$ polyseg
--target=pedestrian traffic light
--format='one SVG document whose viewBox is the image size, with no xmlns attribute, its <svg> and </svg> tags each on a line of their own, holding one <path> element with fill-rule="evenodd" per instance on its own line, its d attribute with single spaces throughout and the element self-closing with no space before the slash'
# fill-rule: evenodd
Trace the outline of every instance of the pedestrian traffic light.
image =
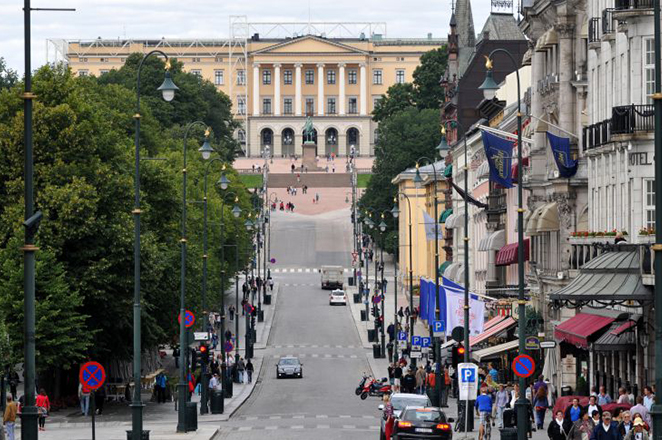
<svg viewBox="0 0 662 440">
<path fill-rule="evenodd" d="M 466 352 L 466 348 L 461 344 L 459 344 L 452 347 L 452 363 L 454 368 L 457 368 L 458 363 L 463 362 L 464 360 L 464 356 Z"/>
<path fill-rule="evenodd" d="M 201 357 L 201 361 L 205 364 L 208 364 L 209 360 L 209 348 L 207 344 L 201 343 L 199 349 Z"/>
<path fill-rule="evenodd" d="M 192 349 L 191 352 L 191 369 L 193 370 L 197 369 L 198 359 L 198 353 L 196 349 Z"/>
</svg>

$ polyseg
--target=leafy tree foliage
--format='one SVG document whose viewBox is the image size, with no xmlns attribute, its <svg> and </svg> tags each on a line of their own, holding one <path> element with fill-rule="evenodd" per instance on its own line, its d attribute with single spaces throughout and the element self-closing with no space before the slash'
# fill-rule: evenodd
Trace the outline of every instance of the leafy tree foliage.
<svg viewBox="0 0 662 440">
<path fill-rule="evenodd" d="M 413 98 L 418 108 L 423 109 L 439 109 L 444 100 L 444 90 L 440 87 L 439 82 L 446 69 L 448 55 L 446 45 L 439 48 L 429 51 L 422 55 L 419 66 L 415 70 L 413 74 L 415 89 Z"/>
<path fill-rule="evenodd" d="M 2 57 L 0 57 L 0 90 L 8 89 L 14 86 L 18 81 L 18 75 L 16 71 L 7 67 L 5 59 Z"/>
</svg>

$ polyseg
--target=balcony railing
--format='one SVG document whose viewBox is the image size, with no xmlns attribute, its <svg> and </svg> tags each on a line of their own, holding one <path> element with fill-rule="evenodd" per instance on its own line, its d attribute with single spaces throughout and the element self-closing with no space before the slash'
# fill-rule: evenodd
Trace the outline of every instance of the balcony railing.
<svg viewBox="0 0 662 440">
<path fill-rule="evenodd" d="M 579 270 L 587 263 L 593 259 L 607 252 L 631 251 L 636 250 L 639 254 L 639 263 L 641 275 L 650 275 L 654 274 L 654 263 L 650 245 L 646 244 L 613 244 L 613 239 L 609 241 L 606 239 L 593 239 L 571 238 L 571 252 L 569 264 L 570 269 L 575 270 Z"/>
<path fill-rule="evenodd" d="M 602 11 L 602 34 L 605 35 L 615 33 L 617 29 L 617 21 L 614 19 L 613 14 L 614 8 L 607 8 Z"/>
<path fill-rule="evenodd" d="M 583 129 L 584 143 L 584 151 L 604 145 L 610 142 L 611 134 L 611 120 L 605 120 L 588 126 Z"/>
<path fill-rule="evenodd" d="M 488 214 L 497 214 L 506 212 L 506 195 L 504 191 L 500 190 L 491 191 L 488 197 Z"/>
<path fill-rule="evenodd" d="M 611 134 L 631 134 L 637 132 L 654 131 L 654 110 L 653 105 L 634 105 L 613 107 L 612 112 L 612 123 Z"/>
<path fill-rule="evenodd" d="M 615 10 L 620 11 L 631 9 L 652 9 L 653 7 L 654 0 L 615 0 Z"/>
<path fill-rule="evenodd" d="M 590 18 L 589 22 L 588 35 L 588 39 L 589 43 L 600 42 L 600 36 L 601 38 L 600 29 L 600 17 L 595 17 Z"/>
</svg>

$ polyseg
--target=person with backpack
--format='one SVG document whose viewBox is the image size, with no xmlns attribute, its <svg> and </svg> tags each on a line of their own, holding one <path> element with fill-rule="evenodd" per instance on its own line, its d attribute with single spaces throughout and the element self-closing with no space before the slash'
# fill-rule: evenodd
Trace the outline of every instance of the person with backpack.
<svg viewBox="0 0 662 440">
<path fill-rule="evenodd" d="M 78 394 L 79 400 L 80 402 L 81 412 L 83 416 L 87 416 L 89 412 L 89 407 L 90 395 L 91 391 L 89 387 L 85 384 L 79 383 Z"/>
<path fill-rule="evenodd" d="M 155 388 L 157 400 L 157 403 L 166 403 L 166 397 L 167 377 L 164 372 L 160 372 L 155 379 Z"/>
<path fill-rule="evenodd" d="M 247 379 L 248 383 L 251 383 L 254 370 L 254 367 L 250 359 L 249 358 L 247 364 L 246 362 L 246 367 Z"/>
</svg>

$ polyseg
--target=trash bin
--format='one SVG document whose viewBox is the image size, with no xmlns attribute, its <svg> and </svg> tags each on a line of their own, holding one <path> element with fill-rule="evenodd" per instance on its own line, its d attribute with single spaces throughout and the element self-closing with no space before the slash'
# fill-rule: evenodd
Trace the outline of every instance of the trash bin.
<svg viewBox="0 0 662 440">
<path fill-rule="evenodd" d="M 271 303 L 272 295 L 270 294 L 265 294 L 264 296 L 264 300 L 263 304 L 266 305 L 270 305 Z"/>
<path fill-rule="evenodd" d="M 359 304 L 361 301 L 360 294 L 358 293 L 354 293 L 353 296 L 353 301 L 355 304 Z"/>
<path fill-rule="evenodd" d="M 225 395 L 226 398 L 232 398 L 233 396 L 233 382 L 231 377 L 227 377 L 223 385 L 223 388 Z"/>
<path fill-rule="evenodd" d="M 185 412 L 186 428 L 186 432 L 195 431 L 197 430 L 197 402 L 187 402 L 186 405 Z"/>
<path fill-rule="evenodd" d="M 213 390 L 211 392 L 210 410 L 211 414 L 223 414 L 224 410 L 224 396 L 223 391 Z"/>
<path fill-rule="evenodd" d="M 361 321 L 367 321 L 367 315 L 365 310 L 360 310 L 360 315 Z"/>
<path fill-rule="evenodd" d="M 515 428 L 516 426 L 516 415 L 514 409 L 510 408 L 504 410 L 503 415 L 503 422 L 504 428 Z"/>
<path fill-rule="evenodd" d="M 563 386 L 561 390 L 561 395 L 564 396 L 568 396 L 572 395 L 572 387 L 570 386 Z"/>
<path fill-rule="evenodd" d="M 367 330 L 368 334 L 368 341 L 371 342 L 376 342 L 377 338 L 376 331 L 375 329 L 369 329 Z"/>
<path fill-rule="evenodd" d="M 259 310 L 258 313 L 258 322 L 263 322 L 264 320 L 264 310 Z"/>
<path fill-rule="evenodd" d="M 248 344 L 245 351 L 245 358 L 248 359 L 252 359 L 254 355 L 253 343 L 252 345 L 252 342 L 249 346 Z"/>
<path fill-rule="evenodd" d="M 354 277 L 348 277 L 348 286 L 353 286 L 355 285 L 354 281 Z"/>
<path fill-rule="evenodd" d="M 500 432 L 500 439 L 503 440 L 517 440 L 517 428 L 513 427 L 509 427 L 507 428 L 503 428 L 499 430 Z"/>
<path fill-rule="evenodd" d="M 149 436 L 150 430 L 143 430 L 142 433 L 141 440 L 149 440 Z M 127 435 L 127 440 L 133 440 L 132 435 L 133 430 L 128 430 L 126 431 Z"/>
<path fill-rule="evenodd" d="M 373 344 L 373 358 L 378 359 L 382 357 L 381 354 L 381 346 L 378 344 Z"/>
</svg>

